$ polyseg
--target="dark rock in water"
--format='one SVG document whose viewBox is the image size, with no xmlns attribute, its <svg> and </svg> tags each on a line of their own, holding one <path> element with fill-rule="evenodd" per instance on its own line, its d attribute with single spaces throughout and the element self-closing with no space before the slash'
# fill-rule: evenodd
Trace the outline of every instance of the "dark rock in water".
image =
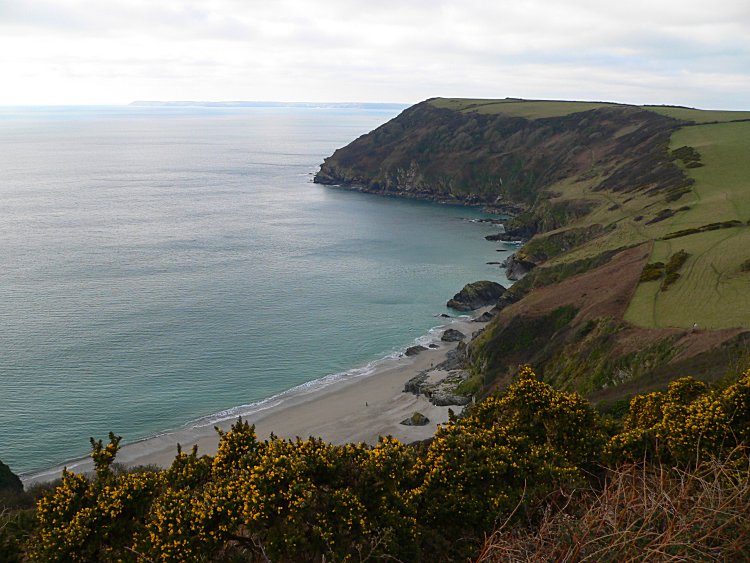
<svg viewBox="0 0 750 563">
<path fill-rule="evenodd" d="M 414 356 L 418 354 L 423 351 L 427 350 L 427 348 L 421 345 L 416 345 L 414 346 L 408 347 L 405 351 L 405 355 L 408 356 Z"/>
<path fill-rule="evenodd" d="M 488 322 L 492 319 L 494 318 L 495 314 L 490 311 L 486 311 L 481 315 L 473 320 L 473 322 Z"/>
<path fill-rule="evenodd" d="M 536 225 L 523 225 L 515 228 L 505 228 L 503 232 L 486 236 L 485 239 L 489 241 L 502 241 L 504 242 L 515 241 L 519 239 L 528 240 L 535 235 L 538 229 Z"/>
<path fill-rule="evenodd" d="M 506 276 L 509 280 L 516 281 L 520 280 L 534 268 L 536 264 L 530 261 L 519 258 L 515 253 L 505 261 L 504 266 L 506 269 Z"/>
<path fill-rule="evenodd" d="M 415 412 L 412 416 L 400 422 L 400 424 L 410 426 L 423 426 L 429 424 L 429 419 L 425 416 L 419 412 Z"/>
<path fill-rule="evenodd" d="M 502 262 L 494 261 L 489 261 L 491 262 L 486 262 L 487 265 L 502 265 Z"/>
<path fill-rule="evenodd" d="M 467 336 L 459 331 L 455 329 L 450 328 L 445 331 L 441 337 L 442 341 L 450 342 L 454 342 L 461 341 Z"/>
<path fill-rule="evenodd" d="M 464 311 L 473 310 L 488 305 L 494 304 L 505 292 L 506 288 L 499 284 L 492 281 L 483 280 L 468 284 L 447 303 L 447 306 L 454 309 Z"/>
<path fill-rule="evenodd" d="M 441 316 L 439 317 L 444 318 L 453 318 L 450 315 L 443 313 L 439 315 Z"/>
</svg>

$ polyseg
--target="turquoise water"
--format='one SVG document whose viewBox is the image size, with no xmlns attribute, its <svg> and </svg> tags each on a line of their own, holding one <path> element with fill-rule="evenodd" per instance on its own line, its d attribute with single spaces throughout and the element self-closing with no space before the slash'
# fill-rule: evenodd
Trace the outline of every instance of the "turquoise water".
<svg viewBox="0 0 750 563">
<path fill-rule="evenodd" d="M 481 216 L 479 210 L 380 197 L 315 185 L 310 181 L 322 159 L 334 150 L 396 115 L 394 111 L 281 108 L 268 109 L 112 108 L 0 109 L 0 265 L 0 459 L 17 472 L 33 472 L 88 453 L 88 436 L 104 437 L 111 429 L 130 442 L 242 405 L 251 404 L 300 384 L 357 367 L 402 350 L 437 324 L 447 299 L 468 281 L 487 278 L 505 282 L 498 267 L 485 264 L 505 256 L 482 238 L 494 227 L 470 221 Z"/>
</svg>

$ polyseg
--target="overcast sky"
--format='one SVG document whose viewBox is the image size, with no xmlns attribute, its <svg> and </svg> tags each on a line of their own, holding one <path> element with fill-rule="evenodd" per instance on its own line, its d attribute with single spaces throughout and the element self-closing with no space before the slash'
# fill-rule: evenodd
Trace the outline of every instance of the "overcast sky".
<svg viewBox="0 0 750 563">
<path fill-rule="evenodd" d="M 127 103 L 134 100 L 187 100 L 373 101 L 413 103 L 433 96 L 607 100 L 631 103 L 663 103 L 726 109 L 750 109 L 750 0 L 633 0 L 614 2 L 596 0 L 221 0 L 0 0 L 0 104 L 58 104 Z"/>
</svg>

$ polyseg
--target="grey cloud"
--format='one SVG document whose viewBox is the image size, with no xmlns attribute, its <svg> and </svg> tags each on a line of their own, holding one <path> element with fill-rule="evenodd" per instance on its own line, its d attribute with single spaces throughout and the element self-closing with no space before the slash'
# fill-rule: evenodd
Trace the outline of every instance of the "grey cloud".
<svg viewBox="0 0 750 563">
<path fill-rule="evenodd" d="M 278 0 L 274 2 L 247 0 L 211 0 L 170 3 L 141 0 L 37 0 L 15 1 L 0 0 L 0 37 L 32 37 L 45 44 L 45 53 L 16 55 L 44 72 L 46 52 L 61 52 L 87 38 L 99 48 L 66 60 L 62 67 L 76 68 L 77 73 L 119 72 L 153 83 L 166 84 L 170 77 L 211 74 L 214 84 L 200 86 L 215 89 L 215 99 L 253 97 L 256 91 L 282 99 L 315 96 L 319 99 L 345 96 L 360 100 L 375 96 L 382 100 L 409 101 L 437 95 L 515 95 L 583 98 L 617 96 L 647 97 L 649 90 L 657 97 L 679 94 L 684 99 L 730 99 L 750 107 L 746 78 L 750 67 L 750 3 L 745 0 L 716 0 L 696 5 L 682 0 L 636 0 L 615 4 L 591 0 L 500 0 L 492 3 L 485 0 L 378 0 Z M 153 54 L 143 51 L 126 56 L 128 47 L 137 44 L 145 37 Z M 254 73 L 252 88 L 241 75 Z M 732 92 L 719 92 L 722 80 Z"/>
</svg>

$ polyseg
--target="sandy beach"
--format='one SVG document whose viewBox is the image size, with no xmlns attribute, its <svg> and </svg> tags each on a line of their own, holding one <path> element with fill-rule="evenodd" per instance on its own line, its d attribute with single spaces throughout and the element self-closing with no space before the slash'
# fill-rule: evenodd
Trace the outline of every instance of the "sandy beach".
<svg viewBox="0 0 750 563">
<path fill-rule="evenodd" d="M 260 440 L 266 438 L 272 433 L 283 438 L 318 437 L 335 444 L 354 442 L 377 443 L 379 436 L 390 435 L 406 443 L 431 437 L 439 424 L 446 423 L 450 407 L 441 407 L 431 404 L 425 397 L 403 392 L 404 385 L 410 378 L 444 361 L 449 351 L 456 349 L 457 343 L 436 341 L 437 348 L 429 348 L 414 356 L 383 360 L 370 375 L 338 379 L 328 385 L 296 390 L 283 395 L 262 410 L 251 410 L 242 417 L 254 424 Z M 153 464 L 163 467 L 169 466 L 176 455 L 178 442 L 187 452 L 196 444 L 200 454 L 215 454 L 219 438 L 213 426 L 227 429 L 235 422 L 236 416 L 214 423 L 184 428 L 123 446 L 117 456 L 117 462 L 129 466 Z M 468 336 L 485 325 L 464 317 L 451 320 L 444 328 L 455 328 Z M 25 485 L 52 480 L 60 476 L 63 465 L 46 471 L 23 476 Z M 423 413 L 430 421 L 427 425 L 414 427 L 399 424 L 415 412 Z M 68 469 L 78 472 L 88 472 L 94 468 L 89 458 L 66 463 Z M 481 315 L 488 307 L 476 311 L 474 316 Z M 454 405 L 453 410 L 457 413 L 462 408 Z"/>
</svg>

